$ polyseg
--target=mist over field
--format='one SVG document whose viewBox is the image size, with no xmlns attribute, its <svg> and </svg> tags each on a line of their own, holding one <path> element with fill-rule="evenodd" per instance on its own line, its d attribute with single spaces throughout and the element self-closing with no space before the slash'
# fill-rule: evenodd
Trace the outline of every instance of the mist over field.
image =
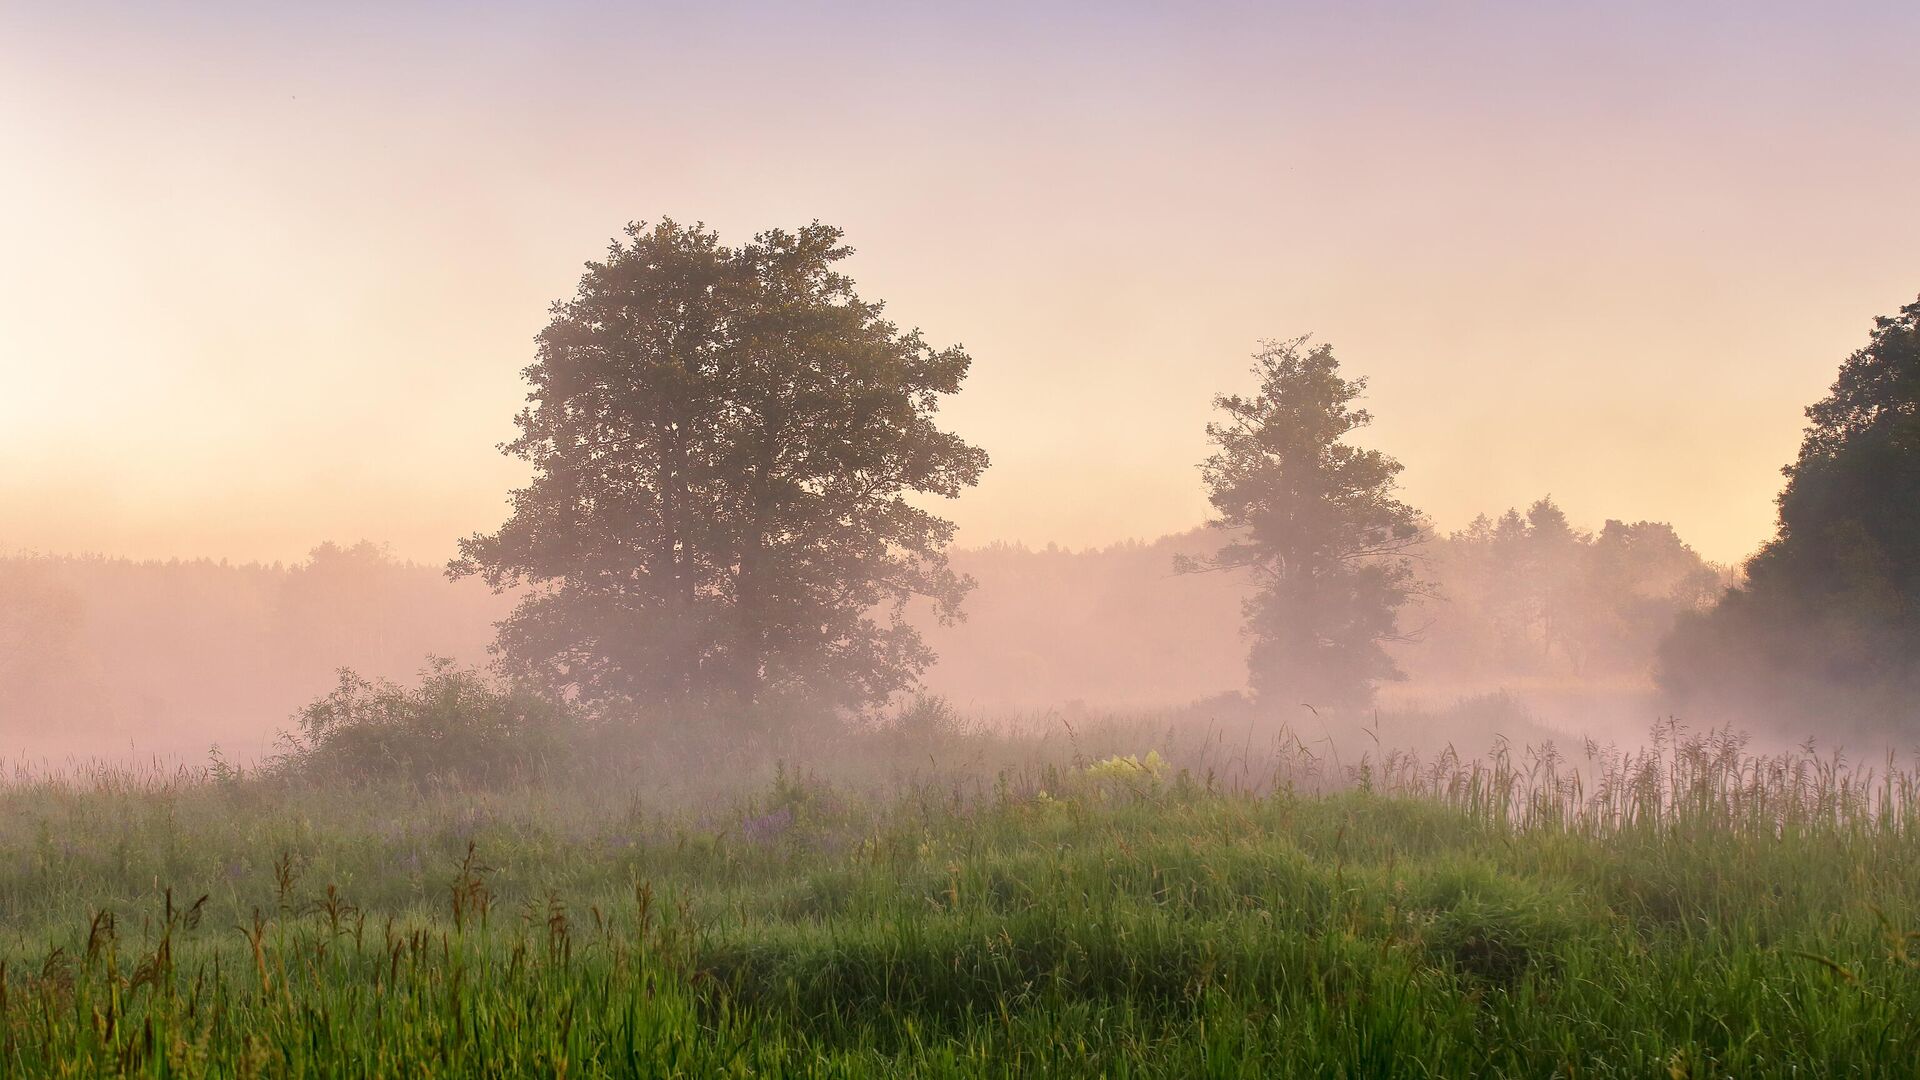
<svg viewBox="0 0 1920 1080">
<path fill-rule="evenodd" d="M 131 560 L 96 556 L 14 556 L 0 562 L 10 659 L 0 683 L 0 744 L 13 762 L 46 765 L 93 758 L 198 762 L 213 743 L 238 761 L 266 756 L 299 708 L 331 688 L 343 666 L 368 677 L 410 681 L 432 656 L 481 665 L 510 600 L 364 541 L 345 546 L 326 542 L 293 564 Z M 1515 703 L 1486 728 L 1468 724 L 1447 734 L 1481 743 L 1524 715 L 1531 721 L 1508 736 L 1636 740 L 1671 710 L 1652 683 L 1653 651 L 1676 613 L 1708 607 L 1732 572 L 1701 559 L 1664 525 L 1610 523 L 1597 535 L 1571 531 L 1537 568 L 1523 568 L 1495 552 L 1489 524 L 1432 539 L 1423 566 L 1436 592 L 1401 615 L 1407 641 L 1392 646 L 1409 677 L 1384 689 L 1387 708 L 1443 711 L 1465 699 L 1506 693 Z M 1172 569 L 1175 555 L 1205 550 L 1211 538 L 1198 530 L 1157 540 L 1078 550 L 1003 544 L 954 552 L 955 567 L 981 583 L 967 600 L 967 619 L 950 627 L 919 620 L 938 658 L 924 685 L 970 715 L 1017 728 L 1146 711 L 1201 723 L 1244 719 L 1215 701 L 1246 684 L 1239 607 L 1249 590 L 1244 576 L 1180 577 Z M 1757 715 L 1747 725 L 1780 736 L 1792 729 Z M 1295 707 L 1279 719 L 1310 723 L 1312 715 Z"/>
<path fill-rule="evenodd" d="M 1913 1075 L 1920 1050 L 1920 128 L 1920 10 L 1907 5 L 1348 5 L 184 4 L 15 4 L 0 19 L 0 1077 L 1772 1077 Z"/>
</svg>

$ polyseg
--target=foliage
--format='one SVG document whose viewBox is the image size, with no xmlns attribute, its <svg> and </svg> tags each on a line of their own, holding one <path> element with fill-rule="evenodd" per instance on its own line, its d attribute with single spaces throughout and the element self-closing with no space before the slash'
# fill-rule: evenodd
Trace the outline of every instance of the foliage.
<svg viewBox="0 0 1920 1080">
<path fill-rule="evenodd" d="M 1151 750 L 1143 757 L 1139 755 L 1113 755 L 1089 765 L 1085 771 L 1088 776 L 1096 778 L 1137 777 L 1146 777 L 1156 780 L 1164 779 L 1170 767 L 1157 750 Z"/>
<path fill-rule="evenodd" d="M 1123 791 L 1139 794 L 1156 792 L 1169 776 L 1172 768 L 1156 749 L 1144 755 L 1113 755 L 1088 765 L 1082 772 L 1083 777 L 1091 783 L 1093 790 L 1104 792 Z"/>
<path fill-rule="evenodd" d="M 1380 452 L 1351 445 L 1345 438 L 1372 420 L 1368 412 L 1352 405 L 1365 389 L 1365 378 L 1343 379 L 1329 345 L 1305 348 L 1304 338 L 1266 344 L 1253 359 L 1260 388 L 1253 396 L 1221 395 L 1213 403 L 1226 417 L 1207 425 L 1208 438 L 1219 448 L 1201 467 L 1216 516 L 1209 524 L 1235 533 L 1214 555 L 1176 564 L 1185 571 L 1245 569 L 1253 573 L 1254 591 L 1244 606 L 1250 683 L 1257 697 L 1321 705 L 1352 705 L 1368 700 L 1377 680 L 1401 677 L 1381 643 L 1395 637 L 1395 614 L 1417 587 L 1405 553 L 1420 537 L 1416 512 L 1392 495 L 1401 464 Z"/>
<path fill-rule="evenodd" d="M 771 231 L 736 249 L 722 246 L 712 231 L 669 223 L 633 227 L 587 270 L 573 299 L 557 304 L 526 375 L 533 387 L 507 452 L 532 464 L 535 479 L 513 495 L 513 514 L 497 532 L 465 539 L 449 573 L 481 576 L 495 587 L 525 586 L 528 592 L 500 627 L 499 649 L 513 674 L 549 681 L 590 707 L 686 709 L 785 696 L 858 707 L 909 687 L 933 657 L 903 611 L 913 597 L 929 597 L 939 618 L 952 619 L 971 582 L 950 570 L 944 553 L 953 525 L 914 504 L 911 495 L 954 496 L 980 478 L 987 456 L 934 424 L 940 398 L 957 392 L 971 362 L 960 348 L 936 349 L 885 319 L 834 266 L 849 255 L 840 230 L 815 223 L 795 232 Z"/>
<path fill-rule="evenodd" d="M 399 780 L 416 783 L 487 783 L 540 775 L 568 761 L 583 727 L 564 704 L 521 683 L 501 687 L 482 673 L 438 658 L 431 660 L 416 686 L 407 688 L 386 680 L 370 681 L 342 668 L 335 689 L 297 713 L 298 733 L 286 735 L 284 752 L 270 763 L 270 772 L 301 779 L 364 782 Z"/>
<path fill-rule="evenodd" d="M 1905 768 L 1871 773 L 1807 755 L 1752 756 L 1735 737 L 1659 734 L 1647 751 L 1591 755 L 1578 778 L 1554 755 L 1403 763 L 1375 772 L 1373 790 L 1314 793 L 1297 774 L 1264 791 L 1171 786 L 1134 799 L 1020 770 L 873 792 L 787 773 L 730 803 L 641 811 L 632 790 L 572 783 L 441 788 L 294 786 L 248 802 L 258 783 L 115 777 L 0 787 L 0 891 L 0 1075 L 198 1077 L 309 1075 L 536 1076 L 1387 1076 L 1707 1076 L 1908 1075 L 1920 1040 L 1920 781 Z"/>
<path fill-rule="evenodd" d="M 1663 679 L 1672 690 L 1699 698 L 1864 712 L 1879 723 L 1909 727 L 1920 722 L 1920 511 L 1920 300 L 1876 321 L 1868 344 L 1845 359 L 1827 397 L 1807 408 L 1808 428 L 1779 498 L 1777 535 L 1748 563 L 1746 585 L 1729 593 L 1713 611 L 1682 623 L 1663 649 Z"/>
</svg>

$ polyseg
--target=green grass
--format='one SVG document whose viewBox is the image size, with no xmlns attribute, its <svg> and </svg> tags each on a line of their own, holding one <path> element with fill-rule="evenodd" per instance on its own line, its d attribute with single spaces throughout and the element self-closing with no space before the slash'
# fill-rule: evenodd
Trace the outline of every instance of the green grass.
<svg viewBox="0 0 1920 1080">
<path fill-rule="evenodd" d="M 1757 759 L 1725 739 L 1669 739 L 1642 756 L 1599 756 L 1576 771 L 1554 755 L 1424 764 L 1396 756 L 1348 768 L 1340 791 L 1287 767 L 1259 791 L 1223 791 L 1195 772 L 1110 761 L 862 790 L 789 775 L 736 800 L 654 811 L 613 782 L 477 791 L 350 790 L 188 776 L 28 782 L 0 791 L 0 1076 L 180 1076 L 1742 1076 L 1914 1075 L 1920 1059 L 1920 812 L 1910 773 L 1854 770 L 1808 756 Z"/>
</svg>

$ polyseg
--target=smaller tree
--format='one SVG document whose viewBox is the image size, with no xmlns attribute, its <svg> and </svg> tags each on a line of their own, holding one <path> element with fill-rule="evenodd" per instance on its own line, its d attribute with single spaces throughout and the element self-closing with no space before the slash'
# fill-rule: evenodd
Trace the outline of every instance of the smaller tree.
<svg viewBox="0 0 1920 1080">
<path fill-rule="evenodd" d="M 1378 681 L 1404 677 L 1382 644 L 1395 638 L 1396 612 L 1418 588 L 1407 551 L 1420 539 L 1418 514 L 1394 495 L 1401 463 L 1378 451 L 1352 446 L 1346 437 L 1372 420 L 1369 412 L 1353 405 L 1366 388 L 1365 378 L 1343 379 L 1329 344 L 1307 347 L 1305 337 L 1263 344 L 1252 367 L 1260 386 L 1254 396 L 1220 395 L 1213 402 L 1224 417 L 1207 425 L 1208 438 L 1218 449 L 1201 467 L 1216 516 L 1208 525 L 1231 532 L 1233 538 L 1209 557 L 1176 559 L 1180 573 L 1241 569 L 1252 573 L 1256 591 L 1244 604 L 1250 686 L 1257 698 L 1349 707 L 1369 700 Z"/>
</svg>

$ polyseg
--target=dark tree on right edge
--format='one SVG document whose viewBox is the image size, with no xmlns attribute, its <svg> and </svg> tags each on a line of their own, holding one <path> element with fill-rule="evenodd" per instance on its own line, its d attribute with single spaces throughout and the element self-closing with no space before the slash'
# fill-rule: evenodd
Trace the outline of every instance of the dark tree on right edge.
<svg viewBox="0 0 1920 1080">
<path fill-rule="evenodd" d="M 1683 616 L 1661 648 L 1658 675 L 1663 686 L 1683 702 L 1715 705 L 1739 714 L 1789 715 L 1847 728 L 1920 731 L 1920 299 L 1876 320 L 1867 344 L 1843 359 L 1829 395 L 1807 408 L 1803 442 L 1778 499 L 1777 534 L 1746 565 L 1746 580 L 1709 611 Z"/>
</svg>

